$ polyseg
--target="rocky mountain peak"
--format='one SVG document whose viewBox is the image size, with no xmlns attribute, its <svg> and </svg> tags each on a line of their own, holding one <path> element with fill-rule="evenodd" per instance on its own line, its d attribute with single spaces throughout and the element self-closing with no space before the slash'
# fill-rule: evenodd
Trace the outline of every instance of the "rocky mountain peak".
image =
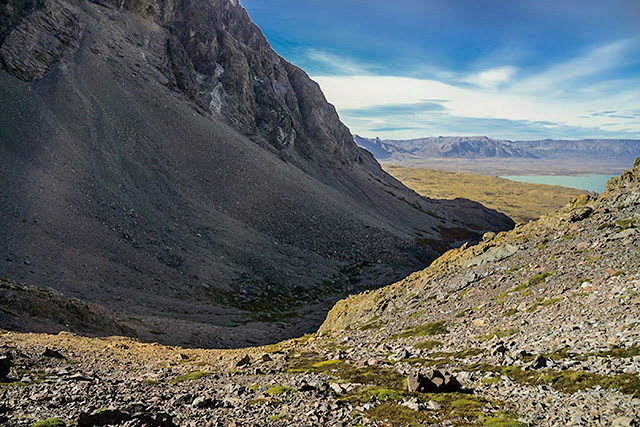
<svg viewBox="0 0 640 427">
<path fill-rule="evenodd" d="M 345 126 L 341 123 L 335 110 L 326 100 L 319 87 L 305 73 L 276 54 L 260 31 L 237 1 L 223 0 L 93 0 L 106 14 L 110 10 L 127 10 L 143 18 L 153 28 L 148 37 L 135 41 L 140 55 L 160 72 L 160 81 L 187 97 L 199 107 L 201 113 L 219 117 L 246 136 L 294 161 L 298 158 L 315 158 L 321 153 L 348 165 L 358 159 L 358 150 Z M 62 1 L 46 0 L 10 0 L 3 10 L 3 34 L 8 35 L 0 48 L 0 56 L 7 69 L 19 78 L 29 81 L 42 79 L 55 62 L 68 60 L 82 41 L 86 18 L 78 10 L 81 0 Z"/>
</svg>

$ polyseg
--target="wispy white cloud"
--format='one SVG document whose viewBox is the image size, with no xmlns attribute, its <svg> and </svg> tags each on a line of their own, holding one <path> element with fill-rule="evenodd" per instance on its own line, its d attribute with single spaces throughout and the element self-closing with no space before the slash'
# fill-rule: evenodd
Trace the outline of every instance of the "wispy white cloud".
<svg viewBox="0 0 640 427">
<path fill-rule="evenodd" d="M 520 82 L 520 87 L 527 91 L 543 91 L 550 88 L 559 89 L 575 88 L 577 86 L 587 86 L 593 82 L 590 78 L 623 66 L 633 58 L 638 52 L 640 44 L 640 39 L 626 39 L 595 48 L 583 55 L 551 67 L 545 71 Z"/>
<path fill-rule="evenodd" d="M 518 70 L 512 66 L 506 66 L 504 67 L 494 68 L 482 71 L 471 75 L 463 79 L 464 82 L 467 82 L 477 86 L 488 88 L 494 88 L 510 82 Z"/>
<path fill-rule="evenodd" d="M 370 66 L 349 58 L 324 51 L 311 48 L 304 51 L 304 55 L 308 60 L 312 61 L 322 68 L 329 70 L 333 73 L 341 75 L 356 75 L 367 74 Z"/>
<path fill-rule="evenodd" d="M 608 45 L 595 48 L 584 55 L 554 65 L 534 75 L 525 75 L 524 71 L 512 66 L 494 67 L 467 75 L 457 74 L 443 82 L 436 78 L 426 79 L 353 73 L 365 69 L 362 64 L 344 68 L 352 71 L 350 75 L 315 76 L 330 102 L 334 104 L 347 123 L 354 131 L 365 134 L 374 129 L 388 129 L 387 134 L 393 138 L 393 126 L 402 127 L 405 135 L 413 128 L 415 137 L 436 134 L 420 123 L 434 123 L 433 117 L 437 114 L 438 134 L 457 134 L 463 119 L 471 123 L 476 119 L 495 121 L 496 128 L 492 136 L 519 139 L 523 138 L 529 125 L 532 132 L 548 132 L 548 137 L 570 137 L 567 132 L 576 137 L 598 136 L 598 132 L 610 136 L 617 131 L 625 137 L 640 137 L 640 130 L 633 132 L 629 122 L 635 116 L 634 111 L 640 109 L 640 95 L 637 78 L 619 78 L 615 81 L 606 79 L 619 67 L 624 67 L 633 61 L 636 45 L 626 39 Z M 505 134 L 498 125 L 506 120 L 517 124 L 518 134 Z M 409 115 L 401 116 L 393 106 L 417 106 Z M 417 107 L 434 98 L 442 108 L 437 110 Z M 368 119 L 356 111 L 369 112 L 375 116 Z M 616 114 L 593 114 L 614 110 Z M 392 116 L 384 109 L 396 111 Z M 583 136 L 579 135 L 579 129 L 583 129 Z M 449 119 L 450 129 L 445 128 Z"/>
</svg>

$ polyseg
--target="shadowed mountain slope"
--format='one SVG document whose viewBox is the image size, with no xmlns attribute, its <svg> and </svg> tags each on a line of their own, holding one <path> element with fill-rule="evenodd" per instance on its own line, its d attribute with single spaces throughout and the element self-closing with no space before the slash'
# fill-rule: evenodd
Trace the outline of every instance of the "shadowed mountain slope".
<svg viewBox="0 0 640 427">
<path fill-rule="evenodd" d="M 86 299 L 129 316 L 142 338 L 199 345 L 232 345 L 245 340 L 266 341 L 316 328 L 330 303 L 347 292 L 389 283 L 424 265 L 445 249 L 480 237 L 483 231 L 508 229 L 514 224 L 506 217 L 467 200 L 439 201 L 422 198 L 385 173 L 369 153 L 357 147 L 331 105 L 305 73 L 276 55 L 241 6 L 232 0 L 90 2 L 83 0 L 9 1 L 2 13 L 0 91 L 0 239 L 0 274 L 34 285 L 50 286 L 70 296 Z M 207 333 L 209 324 L 236 326 L 237 341 L 228 341 L 223 330 Z M 282 322 L 266 328 L 257 321 Z M 151 323 L 159 335 L 149 335 Z"/>
</svg>

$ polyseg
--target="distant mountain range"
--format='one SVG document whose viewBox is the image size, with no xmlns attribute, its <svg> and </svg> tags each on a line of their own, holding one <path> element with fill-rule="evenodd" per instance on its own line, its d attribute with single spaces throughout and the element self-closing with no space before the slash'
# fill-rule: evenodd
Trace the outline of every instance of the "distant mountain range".
<svg viewBox="0 0 640 427">
<path fill-rule="evenodd" d="M 355 142 L 372 153 L 380 161 L 397 164 L 422 164 L 431 160 L 458 161 L 456 165 L 471 160 L 485 160 L 505 165 L 537 164 L 544 165 L 545 169 L 554 165 L 565 167 L 569 165 L 579 168 L 583 166 L 593 169 L 600 165 L 615 172 L 629 167 L 640 153 L 640 140 L 591 139 L 579 140 L 560 140 L 514 141 L 490 138 L 485 136 L 459 137 L 432 137 L 407 140 L 385 140 L 377 138 L 365 138 L 355 134 Z"/>
</svg>

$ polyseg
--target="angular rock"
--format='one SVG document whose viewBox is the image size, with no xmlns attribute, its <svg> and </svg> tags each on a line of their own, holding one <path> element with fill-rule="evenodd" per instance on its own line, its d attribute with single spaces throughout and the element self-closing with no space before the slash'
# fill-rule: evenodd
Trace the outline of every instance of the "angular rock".
<svg viewBox="0 0 640 427">
<path fill-rule="evenodd" d="M 61 359 L 65 359 L 64 355 L 63 355 L 58 351 L 51 349 L 47 347 L 43 353 L 42 356 L 45 357 Z"/>
<path fill-rule="evenodd" d="M 0 379 L 5 379 L 9 375 L 10 369 L 12 365 L 12 359 L 10 354 L 6 353 L 7 354 L 0 355 Z"/>
<path fill-rule="evenodd" d="M 251 359 L 249 355 L 247 354 L 237 360 L 235 364 L 236 367 L 239 367 L 247 365 L 251 363 Z"/>
<path fill-rule="evenodd" d="M 420 405 L 416 402 L 411 401 L 407 401 L 402 403 L 402 406 L 404 406 L 415 411 L 420 411 Z"/>
<path fill-rule="evenodd" d="M 540 369 L 546 367 L 548 363 L 548 361 L 544 356 L 540 355 L 539 355 L 529 364 L 528 368 L 534 370 Z"/>
<path fill-rule="evenodd" d="M 81 413 L 77 421 L 77 427 L 90 427 L 99 426 L 118 425 L 130 422 L 134 425 L 148 427 L 177 427 L 170 416 L 166 414 L 157 412 L 152 414 L 144 413 L 131 414 L 117 409 L 108 409 L 90 414 Z"/>
<path fill-rule="evenodd" d="M 446 371 L 432 370 L 425 377 L 421 373 L 415 374 L 410 374 L 407 379 L 408 391 L 412 392 L 431 393 L 443 393 L 454 392 L 460 390 L 461 385 L 455 377 Z"/>
<path fill-rule="evenodd" d="M 619 417 L 614 420 L 612 424 L 612 427 L 631 427 L 638 426 L 639 424 L 637 420 L 629 417 Z"/>
<path fill-rule="evenodd" d="M 410 358 L 411 357 L 411 353 L 406 349 L 402 349 L 397 352 L 397 353 L 389 358 L 395 361 L 398 361 Z"/>
</svg>

